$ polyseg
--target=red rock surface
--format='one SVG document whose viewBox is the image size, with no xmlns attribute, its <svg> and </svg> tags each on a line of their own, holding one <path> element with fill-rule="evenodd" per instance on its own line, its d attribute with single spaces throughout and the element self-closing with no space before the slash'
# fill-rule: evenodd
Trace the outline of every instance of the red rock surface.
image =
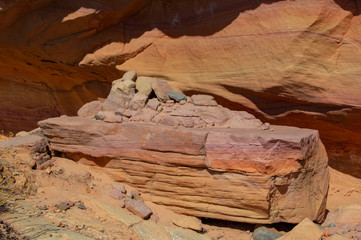
<svg viewBox="0 0 361 240">
<path fill-rule="evenodd" d="M 318 132 L 314 130 L 275 126 L 273 130 L 217 128 L 199 128 L 189 129 L 181 127 L 176 128 L 164 125 L 133 123 L 109 123 L 81 117 L 61 117 L 44 120 L 38 123 L 45 135 L 49 138 L 51 149 L 62 153 L 80 163 L 101 166 L 107 172 L 113 176 L 115 181 L 124 182 L 133 186 L 140 190 L 144 199 L 169 207 L 174 211 L 194 216 L 252 223 L 270 223 L 281 222 L 298 223 L 306 217 L 318 222 L 324 217 L 329 180 L 329 175 L 326 152 L 319 138 Z"/>
<path fill-rule="evenodd" d="M 325 0 L 265 1 L 237 0 L 213 1 L 209 0 L 195 1 L 128 0 L 124 1 L 104 0 L 89 1 L 17 0 L 0 2 L 0 128 L 13 131 L 28 130 L 36 126 L 38 120 L 63 114 L 74 114 L 85 103 L 107 95 L 110 88 L 110 82 L 120 77 L 125 70 L 136 70 L 139 75 L 155 76 L 170 81 L 188 95 L 192 92 L 213 94 L 223 106 L 250 111 L 262 120 L 266 120 L 274 124 L 288 125 L 318 129 L 327 149 L 331 166 L 353 175 L 361 177 L 361 110 L 360 63 L 361 19 L 359 2 L 351 0 Z"/>
</svg>

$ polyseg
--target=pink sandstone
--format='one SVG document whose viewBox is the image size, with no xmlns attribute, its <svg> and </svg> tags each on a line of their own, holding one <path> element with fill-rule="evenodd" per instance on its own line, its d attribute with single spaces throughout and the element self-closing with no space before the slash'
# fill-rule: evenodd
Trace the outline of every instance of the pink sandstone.
<svg viewBox="0 0 361 240">
<path fill-rule="evenodd" d="M 112 176 L 115 181 L 124 182 L 133 186 L 140 190 L 144 199 L 167 206 L 177 212 L 193 216 L 252 223 L 270 223 L 281 222 L 298 223 L 306 217 L 317 222 L 324 218 L 329 179 L 327 156 L 317 131 L 292 127 L 272 126 L 273 130 L 217 128 L 219 127 L 191 129 L 180 127 L 176 128 L 157 124 L 133 123 L 111 123 L 80 117 L 61 117 L 43 120 L 38 124 L 49 139 L 52 150 L 61 152 L 80 163 L 100 166 Z"/>
</svg>

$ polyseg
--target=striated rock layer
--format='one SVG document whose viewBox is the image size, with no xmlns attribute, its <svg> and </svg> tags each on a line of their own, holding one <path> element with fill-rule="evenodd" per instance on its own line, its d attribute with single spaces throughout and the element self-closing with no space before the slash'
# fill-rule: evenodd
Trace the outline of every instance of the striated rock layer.
<svg viewBox="0 0 361 240">
<path fill-rule="evenodd" d="M 172 82 L 185 93 L 206 93 L 214 95 L 219 103 L 228 107 L 250 111 L 262 120 L 266 120 L 274 124 L 288 125 L 318 129 L 327 149 L 331 166 L 353 175 L 361 177 L 361 73 L 360 69 L 361 57 L 360 2 L 352 0 L 296 0 L 292 1 L 272 0 L 226 0 L 222 1 L 206 0 L 197 1 L 127 0 L 123 1 L 105 0 L 84 1 L 56 0 L 16 0 L 0 2 L 0 128 L 15 131 L 34 128 L 38 120 L 63 114 L 75 114 L 80 105 L 100 97 L 105 97 L 109 90 L 111 81 L 119 77 L 127 70 L 136 70 L 139 74 L 162 78 Z"/>
<path fill-rule="evenodd" d="M 39 126 L 48 138 L 52 149 L 84 164 L 101 166 L 114 176 L 115 180 L 125 182 L 138 188 L 142 193 L 144 198 L 169 207 L 175 211 L 194 216 L 252 223 L 270 223 L 281 222 L 298 223 L 306 217 L 318 222 L 324 218 L 329 178 L 326 152 L 316 130 L 274 126 L 273 130 L 225 128 L 189 128 L 131 122 L 123 123 L 113 123 L 98 121 L 83 117 L 64 117 L 52 118 L 39 122 Z"/>
</svg>

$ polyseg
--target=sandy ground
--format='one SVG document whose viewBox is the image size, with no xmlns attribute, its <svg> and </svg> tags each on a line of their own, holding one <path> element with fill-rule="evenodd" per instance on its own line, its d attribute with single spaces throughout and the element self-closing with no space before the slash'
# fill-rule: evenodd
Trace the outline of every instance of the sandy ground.
<svg viewBox="0 0 361 240">
<path fill-rule="evenodd" d="M 0 142 L 3 141 L 7 140 L 9 138 L 7 136 L 0 134 Z"/>
<path fill-rule="evenodd" d="M 61 234 L 58 239 L 67 239 L 63 236 L 69 236 L 69 231 L 88 237 L 83 239 L 139 239 L 138 234 L 130 227 L 120 222 L 115 218 L 109 216 L 110 212 L 120 211 L 121 207 L 118 200 L 109 197 L 109 192 L 112 188 L 112 179 L 100 168 L 82 165 L 67 159 L 59 158 L 55 161 L 52 167 L 45 170 L 31 170 L 27 164 L 29 160 L 29 152 L 24 150 L 10 156 L 13 161 L 19 164 L 19 168 L 31 177 L 32 193 L 25 198 L 22 214 L 32 214 L 36 212 L 37 216 L 58 227 L 68 231 Z M 341 206 L 353 204 L 361 204 L 361 180 L 330 168 L 331 178 L 327 207 L 328 211 L 332 211 Z M 249 240 L 256 225 L 231 222 L 202 219 L 205 231 L 204 235 L 212 239 L 228 239 Z M 162 206 L 148 203 L 159 218 L 158 226 L 172 226 L 173 212 Z M 268 227 L 282 233 L 290 230 L 294 226 L 285 224 L 279 224 Z M 56 206 L 62 202 L 74 203 L 76 205 L 65 211 L 59 211 Z M 77 207 L 77 203 L 82 203 L 86 208 L 85 210 Z M 32 208 L 32 213 L 25 209 L 26 203 Z M 0 135 L 0 142 L 8 138 Z M 0 158 L 10 158 L 0 153 Z M 127 189 L 132 188 L 126 185 Z M 12 239 L 17 239 L 14 235 Z"/>
<path fill-rule="evenodd" d="M 357 178 L 351 176 L 338 171 L 334 169 L 330 168 L 330 176 L 331 174 L 330 183 L 330 187 L 328 196 L 327 207 L 328 211 L 332 211 L 343 205 L 361 204 L 361 179 Z"/>
<path fill-rule="evenodd" d="M 25 151 L 19 151 L 12 157 L 12 161 L 20 164 L 16 166 L 29 179 L 34 179 L 28 182 L 31 187 L 32 191 L 29 195 L 24 197 L 25 201 L 15 205 L 15 209 L 22 209 L 21 214 L 31 216 L 35 214 L 41 215 L 41 218 L 45 219 L 48 224 L 68 230 L 56 236 L 49 228 L 49 238 L 54 237 L 57 239 L 80 239 L 77 236 L 71 237 L 71 232 L 76 232 L 91 239 L 139 239 L 137 234 L 132 229 L 109 216 L 108 212 L 93 203 L 91 199 L 101 199 L 102 203 L 119 208 L 119 204 L 116 200 L 109 197 L 108 193 L 112 188 L 112 181 L 108 176 L 97 169 L 81 165 L 67 159 L 56 159 L 52 167 L 45 170 L 32 170 L 26 165 L 29 160 L 29 152 Z M 74 204 L 74 206 L 65 211 L 60 211 L 57 207 L 61 202 Z M 84 205 L 87 209 L 81 209 L 77 207 L 79 203 Z M 0 155 L 2 157 L 9 160 L 8 156 Z M 34 225 L 41 225 L 34 220 Z M 14 197 L 19 199 L 19 196 Z"/>
</svg>

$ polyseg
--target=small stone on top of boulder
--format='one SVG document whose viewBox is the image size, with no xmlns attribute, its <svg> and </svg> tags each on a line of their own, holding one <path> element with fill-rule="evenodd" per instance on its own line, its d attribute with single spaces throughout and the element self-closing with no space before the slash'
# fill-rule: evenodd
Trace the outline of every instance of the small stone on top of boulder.
<svg viewBox="0 0 361 240">
<path fill-rule="evenodd" d="M 173 91 L 169 91 L 168 94 L 169 98 L 174 100 L 175 102 L 179 102 L 183 100 L 186 100 L 187 98 L 187 96 L 185 94 Z"/>
<path fill-rule="evenodd" d="M 194 95 L 191 97 L 191 101 L 192 101 L 194 105 L 201 106 L 216 106 L 218 105 L 216 101 L 215 101 L 213 96 L 200 94 L 198 95 Z"/>
<path fill-rule="evenodd" d="M 159 105 L 160 107 L 160 103 L 157 98 L 151 98 L 153 99 L 149 99 L 146 105 L 146 107 L 150 108 L 151 109 L 156 111 L 158 107 Z"/>
<path fill-rule="evenodd" d="M 96 115 L 101 109 L 101 105 L 103 104 L 99 101 L 93 101 L 85 104 L 78 110 L 77 115 L 81 117 L 90 117 Z"/>
<path fill-rule="evenodd" d="M 97 114 L 102 118 L 103 121 L 113 123 L 118 122 L 116 123 L 121 123 L 123 119 L 122 120 L 122 116 L 116 115 L 115 112 L 111 111 L 101 111 Z"/>
<path fill-rule="evenodd" d="M 136 88 L 138 92 L 148 96 L 150 96 L 152 92 L 153 91 L 151 86 L 151 82 L 153 78 L 151 77 L 139 76 L 136 81 Z"/>
<path fill-rule="evenodd" d="M 153 78 L 151 82 L 151 86 L 155 94 L 159 101 L 164 102 L 165 102 L 168 100 L 170 100 L 168 93 L 171 91 L 178 92 L 182 92 L 178 89 L 168 84 L 166 81 L 157 79 L 158 78 Z"/>
<path fill-rule="evenodd" d="M 137 73 L 134 71 L 128 71 L 123 75 L 122 79 L 124 80 L 128 80 L 135 81 L 137 78 Z"/>
<path fill-rule="evenodd" d="M 107 98 L 103 104 L 102 105 L 102 110 L 105 111 L 113 111 L 119 108 L 123 107 L 127 108 L 129 105 L 129 103 L 133 97 L 135 93 L 135 84 L 136 83 L 131 80 L 127 80 L 119 79 L 113 82 L 111 90 Z"/>
<path fill-rule="evenodd" d="M 138 122 L 167 125 L 175 127 L 179 126 L 189 128 L 221 127 L 222 128 L 249 128 L 261 130 L 269 130 L 269 123 L 262 124 L 262 122 L 246 112 L 238 111 L 232 111 L 217 104 L 213 96 L 201 94 L 198 94 L 188 97 L 180 90 L 164 81 L 153 77 L 137 76 L 136 72 L 130 71 L 125 73 L 122 78 L 114 81 L 112 88 L 105 102 L 95 101 L 84 105 L 78 112 L 80 117 L 95 116 L 95 119 L 111 123 L 134 122 Z M 151 97 L 154 91 L 155 99 Z"/>
<path fill-rule="evenodd" d="M 125 186 L 121 183 L 117 182 L 113 182 L 112 185 L 114 189 L 116 189 L 125 194 L 127 192 Z"/>
<path fill-rule="evenodd" d="M 109 193 L 109 196 L 113 198 L 118 200 L 122 200 L 125 196 L 123 195 L 122 191 L 121 191 L 118 189 L 113 188 Z"/>
<path fill-rule="evenodd" d="M 122 80 L 115 85 L 113 86 L 117 86 L 117 88 L 125 94 L 127 94 L 127 95 L 135 93 L 135 82 L 131 80 L 127 79 L 129 80 L 124 80 L 124 81 Z"/>
<path fill-rule="evenodd" d="M 125 206 L 129 211 L 143 219 L 148 219 L 152 214 L 153 213 L 151 209 L 141 200 L 136 200 L 132 199 L 128 201 L 127 201 Z"/>
<path fill-rule="evenodd" d="M 144 108 L 148 99 L 148 96 L 143 94 L 139 92 L 134 95 L 129 104 L 129 108 L 132 110 L 136 110 Z"/>
</svg>

